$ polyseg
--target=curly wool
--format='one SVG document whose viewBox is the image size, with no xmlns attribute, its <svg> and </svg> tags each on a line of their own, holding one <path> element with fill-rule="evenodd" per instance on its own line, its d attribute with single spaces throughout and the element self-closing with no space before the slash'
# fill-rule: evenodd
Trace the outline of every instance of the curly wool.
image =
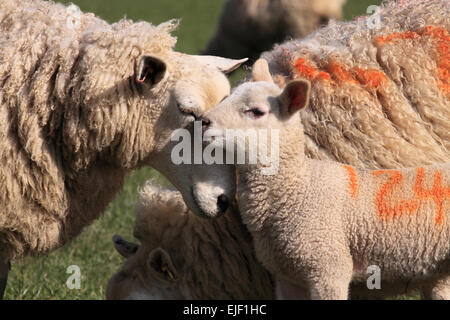
<svg viewBox="0 0 450 320">
<path fill-rule="evenodd" d="M 448 88 L 450 25 L 448 18 L 450 11 L 449 1 L 424 1 L 388 2 L 380 11 L 380 25 L 376 29 L 370 27 L 374 24 L 366 17 L 350 22 L 332 24 L 314 33 L 305 39 L 289 41 L 262 55 L 268 61 L 275 80 L 282 88 L 290 79 L 305 78 L 312 82 L 310 109 L 302 115 L 306 138 L 306 152 L 313 159 L 331 159 L 365 168 L 390 168 L 421 165 L 450 161 L 450 95 Z"/>
<path fill-rule="evenodd" d="M 182 268 L 178 271 L 181 278 L 180 290 L 186 299 L 273 299 L 273 287 L 269 273 L 257 261 L 250 236 L 240 220 L 239 215 L 231 211 L 217 220 L 206 220 L 198 217 L 188 210 L 179 192 L 156 187 L 148 181 L 141 191 L 135 224 L 135 236 L 148 248 L 163 248 L 168 252 L 177 266 Z"/>
<path fill-rule="evenodd" d="M 5 0 L 0 2 L 0 124 L 0 188 L 0 258 L 8 260 L 22 257 L 26 254 L 45 253 L 60 246 L 78 234 L 100 214 L 120 189 L 129 170 L 139 165 L 148 155 L 153 144 L 152 124 L 157 120 L 161 109 L 152 106 L 165 105 L 169 98 L 167 87 L 177 74 L 172 72 L 169 79 L 147 95 L 137 94 L 138 89 L 132 81 L 136 58 L 145 52 L 168 59 L 177 40 L 169 34 L 177 25 L 173 21 L 154 26 L 145 22 L 133 23 L 127 19 L 111 25 L 91 14 L 83 14 L 74 4 L 68 7 L 51 2 L 34 0 L 21 1 L 20 5 L 14 0 Z"/>
<path fill-rule="evenodd" d="M 204 52 L 206 54 L 219 55 L 232 58 L 240 58 L 245 57 L 256 58 L 264 51 L 271 49 L 274 44 L 282 42 L 289 38 L 301 38 L 309 34 L 332 19 L 342 19 L 342 8 L 347 0 L 228 0 L 223 9 L 216 34 L 210 42 Z"/>
</svg>

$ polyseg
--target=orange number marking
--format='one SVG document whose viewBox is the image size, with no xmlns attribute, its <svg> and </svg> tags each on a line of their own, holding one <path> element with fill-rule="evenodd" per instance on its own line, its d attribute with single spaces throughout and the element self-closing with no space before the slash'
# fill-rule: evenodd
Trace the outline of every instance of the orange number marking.
<svg viewBox="0 0 450 320">
<path fill-rule="evenodd" d="M 396 188 L 402 186 L 404 177 L 401 172 L 397 170 L 383 170 L 371 172 L 376 176 L 384 174 L 390 174 L 390 178 L 386 183 L 382 184 L 377 192 L 375 199 L 375 203 L 377 208 L 378 214 L 381 218 L 388 219 L 397 218 L 406 213 L 412 214 L 417 212 L 420 204 L 429 199 L 433 200 L 436 205 L 436 212 L 435 221 L 437 225 L 442 225 L 445 217 L 444 212 L 444 201 L 450 200 L 450 187 L 444 187 L 442 184 L 442 173 L 437 171 L 434 174 L 433 188 L 427 190 L 423 185 L 425 178 L 425 168 L 421 167 L 417 169 L 414 187 L 413 186 L 414 195 L 413 199 L 406 200 L 393 198 L 393 193 Z M 392 205 L 392 199 L 394 203 Z"/>
<path fill-rule="evenodd" d="M 435 202 L 437 209 L 435 220 L 438 225 L 443 224 L 444 220 L 444 201 L 450 199 L 450 187 L 444 187 L 442 184 L 442 175 L 439 171 L 434 173 L 434 180 L 432 189 L 427 190 L 423 187 L 423 183 L 425 175 L 425 170 L 422 166 L 421 168 L 417 168 L 417 173 L 415 185 L 414 190 L 416 197 L 421 200 L 431 199 Z"/>
<path fill-rule="evenodd" d="M 389 173 L 390 177 L 389 181 L 381 185 L 381 186 L 377 193 L 375 201 L 378 211 L 378 215 L 382 218 L 387 219 L 397 218 L 401 216 L 405 213 L 409 213 L 412 214 L 416 212 L 419 206 L 418 202 L 414 200 L 399 200 L 392 205 L 387 204 L 388 200 L 392 194 L 395 187 L 402 184 L 404 178 L 401 172 L 396 170 L 390 171 L 380 170 L 372 173 L 377 176 L 385 173 Z"/>
<path fill-rule="evenodd" d="M 351 196 L 354 198 L 356 198 L 358 189 L 358 181 L 356 172 L 354 168 L 350 166 L 344 165 L 343 168 L 346 169 L 349 175 L 349 185 Z"/>
</svg>

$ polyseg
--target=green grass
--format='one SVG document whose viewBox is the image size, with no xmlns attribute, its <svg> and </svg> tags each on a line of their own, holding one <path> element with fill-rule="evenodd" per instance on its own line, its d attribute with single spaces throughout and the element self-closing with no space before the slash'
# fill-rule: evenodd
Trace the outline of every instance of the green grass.
<svg viewBox="0 0 450 320">
<path fill-rule="evenodd" d="M 7 299 L 104 299 L 107 280 L 121 266 L 122 260 L 115 251 L 110 240 L 113 234 L 118 233 L 132 240 L 132 230 L 134 219 L 134 208 L 137 198 L 137 190 L 148 178 L 156 178 L 162 185 L 167 183 L 161 176 L 152 169 L 147 168 L 137 171 L 131 175 L 121 193 L 108 208 L 101 218 L 85 229 L 83 233 L 69 245 L 47 256 L 36 258 L 30 257 L 13 264 L 5 297 Z M 188 53 L 198 53 L 206 44 L 214 32 L 224 0 L 191 0 L 187 1 L 175 0 L 135 0 L 131 1 L 115 0 L 73 0 L 84 12 L 93 12 L 110 22 L 114 22 L 125 16 L 134 20 L 146 20 L 156 24 L 172 18 L 182 18 L 181 24 L 176 34 L 178 38 L 177 50 Z M 367 0 L 349 0 L 345 10 L 345 17 L 348 19 L 365 13 L 368 5 L 379 3 L 381 1 Z M 69 290 L 66 286 L 66 281 L 69 276 L 65 271 L 69 265 L 76 265 L 80 267 L 81 273 L 81 289 Z M 243 73 L 233 76 L 234 81 Z"/>
</svg>

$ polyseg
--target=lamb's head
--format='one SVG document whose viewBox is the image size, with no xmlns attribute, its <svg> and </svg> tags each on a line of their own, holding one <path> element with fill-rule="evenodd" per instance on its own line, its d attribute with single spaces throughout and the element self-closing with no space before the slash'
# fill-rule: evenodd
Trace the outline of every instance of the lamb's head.
<svg viewBox="0 0 450 320">
<path fill-rule="evenodd" d="M 263 174 L 276 174 L 278 170 L 280 148 L 291 143 L 298 145 L 298 154 L 303 154 L 303 128 L 298 111 L 307 106 L 309 99 L 310 83 L 305 80 L 296 80 L 289 83 L 283 91 L 273 83 L 262 81 L 245 83 L 235 89 L 232 94 L 203 116 L 203 126 L 205 138 L 211 140 L 213 148 L 226 149 L 228 153 L 236 151 L 237 156 L 235 160 L 237 165 L 260 165 Z"/>
<path fill-rule="evenodd" d="M 235 89 L 231 95 L 214 108 L 205 114 L 203 118 L 203 128 L 205 132 L 205 139 L 213 140 L 213 146 L 226 148 L 230 147 L 246 155 L 247 160 L 260 153 L 253 155 L 249 153 L 270 149 L 272 137 L 278 136 L 285 141 L 292 137 L 297 141 L 302 141 L 303 129 L 298 112 L 307 106 L 309 99 L 310 83 L 306 80 L 296 80 L 289 83 L 283 91 L 273 83 L 261 81 L 245 83 Z M 257 143 L 252 148 L 251 143 Z"/>
<path fill-rule="evenodd" d="M 233 90 L 232 94 L 215 107 L 206 113 L 203 119 L 204 129 L 215 129 L 208 132 L 216 139 L 222 139 L 220 133 L 225 134 L 225 130 L 248 130 L 269 129 L 269 134 L 272 129 L 282 130 L 287 132 L 296 131 L 303 129 L 298 121 L 298 112 L 309 104 L 310 89 L 311 85 L 309 81 L 305 80 L 296 80 L 288 83 L 282 91 L 274 82 L 269 70 L 268 62 L 264 59 L 260 59 L 255 62 L 252 72 L 252 81 L 244 83 Z M 241 139 L 237 139 L 237 143 L 246 141 Z M 229 141 L 234 144 L 235 142 Z"/>
</svg>

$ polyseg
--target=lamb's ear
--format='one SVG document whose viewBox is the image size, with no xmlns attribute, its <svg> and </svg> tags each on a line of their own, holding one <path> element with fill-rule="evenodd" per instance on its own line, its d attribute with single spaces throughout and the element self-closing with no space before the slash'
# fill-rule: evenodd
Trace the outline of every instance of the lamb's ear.
<svg viewBox="0 0 450 320">
<path fill-rule="evenodd" d="M 254 64 L 252 68 L 252 81 L 255 82 L 260 81 L 264 81 L 273 83 L 273 79 L 270 73 L 268 64 L 267 60 L 261 58 L 257 60 Z"/>
<path fill-rule="evenodd" d="M 136 81 L 139 83 L 146 83 L 153 86 L 160 82 L 164 77 L 167 70 L 166 63 L 158 58 L 150 56 L 142 56 L 140 60 L 137 68 L 136 77 Z"/>
<path fill-rule="evenodd" d="M 114 244 L 115 249 L 117 250 L 119 254 L 126 258 L 127 258 L 132 255 L 138 250 L 139 246 L 139 245 L 125 240 L 119 235 L 114 235 L 112 239 Z"/>
<path fill-rule="evenodd" d="M 227 74 L 235 70 L 248 60 L 248 58 L 241 59 L 239 60 L 224 58 L 222 57 L 212 56 L 194 55 L 196 56 L 192 56 L 200 62 L 200 63 L 211 66 L 216 68 L 220 71 L 226 74 Z"/>
<path fill-rule="evenodd" d="M 178 280 L 178 274 L 176 269 L 173 264 L 172 260 L 169 254 L 165 250 L 161 248 L 157 248 L 152 251 L 149 255 L 147 262 L 147 266 L 154 276 L 164 281 L 173 282 Z"/>
<path fill-rule="evenodd" d="M 310 89 L 311 85 L 309 81 L 305 80 L 296 80 L 289 83 L 285 88 L 282 93 L 279 97 L 281 111 L 281 115 L 286 117 L 290 117 L 298 111 L 304 108 L 308 105 L 309 101 L 310 93 Z"/>
</svg>

